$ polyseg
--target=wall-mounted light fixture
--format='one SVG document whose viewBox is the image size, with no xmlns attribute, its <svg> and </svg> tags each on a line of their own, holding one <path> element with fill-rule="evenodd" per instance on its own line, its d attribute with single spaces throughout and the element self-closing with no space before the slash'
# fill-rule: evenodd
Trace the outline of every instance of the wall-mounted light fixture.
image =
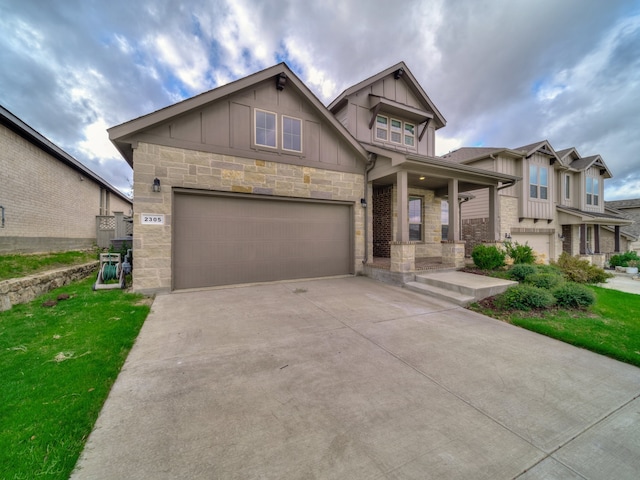
<svg viewBox="0 0 640 480">
<path fill-rule="evenodd" d="M 283 72 L 276 77 L 276 86 L 277 90 L 281 91 L 284 90 L 287 81 L 287 77 L 285 73 Z"/>
<path fill-rule="evenodd" d="M 362 207 L 365 208 L 367 207 L 367 202 L 365 198 L 361 198 L 360 201 Z"/>
<path fill-rule="evenodd" d="M 510 233 L 505 233 L 505 239 L 507 240 L 511 240 L 511 238 L 512 238 Z"/>
<path fill-rule="evenodd" d="M 563 236 L 563 235 L 559 233 L 558 236 L 559 239 L 564 242 L 565 240 L 565 236 Z"/>
<path fill-rule="evenodd" d="M 160 180 L 157 178 L 156 177 L 153 181 L 153 185 L 152 188 L 153 192 L 160 192 L 161 190 Z"/>
</svg>

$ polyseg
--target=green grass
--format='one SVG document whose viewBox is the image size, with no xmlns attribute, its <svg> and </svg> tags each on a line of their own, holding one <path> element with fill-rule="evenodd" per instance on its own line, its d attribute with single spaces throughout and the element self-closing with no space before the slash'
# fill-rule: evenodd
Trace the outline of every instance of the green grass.
<svg viewBox="0 0 640 480">
<path fill-rule="evenodd" d="M 590 286 L 597 296 L 596 304 L 586 310 L 573 310 L 551 309 L 535 312 L 527 312 L 513 311 L 501 312 L 475 304 L 471 309 L 527 329 L 640 367 L 640 295 L 631 294 L 609 289 Z"/>
<path fill-rule="evenodd" d="M 119 290 L 92 291 L 93 275 L 85 280 L 53 291 L 28 304 L 14 306 L 10 311 L 0 312 L 0 452 L 0 479 L 67 479 L 72 470 L 104 402 L 149 311 L 149 298 Z M 59 301 L 54 307 L 46 308 L 42 306 L 44 301 L 58 298 L 59 294 L 68 294 L 71 298 Z"/>
<path fill-rule="evenodd" d="M 0 281 L 12 278 L 17 278 L 44 271 L 74 265 L 86 263 L 97 260 L 97 253 L 94 251 L 70 251 L 57 253 L 25 255 L 21 254 L 5 255 L 0 255 Z"/>
</svg>

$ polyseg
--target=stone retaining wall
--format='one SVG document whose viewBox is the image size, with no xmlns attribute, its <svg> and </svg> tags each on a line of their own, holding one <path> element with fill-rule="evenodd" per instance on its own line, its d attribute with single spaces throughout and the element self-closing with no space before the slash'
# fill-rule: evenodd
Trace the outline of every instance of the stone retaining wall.
<svg viewBox="0 0 640 480">
<path fill-rule="evenodd" d="M 46 293 L 51 290 L 71 283 L 77 280 L 83 279 L 92 274 L 97 268 L 100 262 L 96 261 L 90 263 L 64 268 L 49 271 L 24 277 L 6 280 L 0 282 L 0 311 L 10 310 L 13 305 L 27 303 L 42 294 Z"/>
</svg>

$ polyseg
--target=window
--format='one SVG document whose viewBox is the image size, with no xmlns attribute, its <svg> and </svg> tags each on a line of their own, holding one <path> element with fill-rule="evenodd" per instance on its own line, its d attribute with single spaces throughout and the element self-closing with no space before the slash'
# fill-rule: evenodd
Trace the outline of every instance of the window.
<svg viewBox="0 0 640 480">
<path fill-rule="evenodd" d="M 388 118 L 384 116 L 378 115 L 376 118 L 376 139 L 387 141 L 388 137 Z"/>
<path fill-rule="evenodd" d="M 256 109 L 255 112 L 255 141 L 256 145 L 265 146 L 275 148 L 277 147 L 276 140 L 277 136 L 276 127 L 276 114 L 271 112 L 264 111 Z"/>
<path fill-rule="evenodd" d="M 391 119 L 391 141 L 395 143 L 402 143 L 402 122 L 398 120 L 394 119 Z"/>
<path fill-rule="evenodd" d="M 282 118 L 282 149 L 287 150 L 302 152 L 302 122 L 300 119 L 284 116 Z"/>
<path fill-rule="evenodd" d="M 565 199 L 570 199 L 570 189 L 571 179 L 570 175 L 565 175 Z"/>
<path fill-rule="evenodd" d="M 530 198 L 538 198 L 544 200 L 548 199 L 548 168 L 531 164 L 530 167 Z"/>
<path fill-rule="evenodd" d="M 412 147 L 415 145 L 415 125 L 409 123 L 405 123 L 404 134 L 404 141 L 405 145 Z"/>
<path fill-rule="evenodd" d="M 409 241 L 422 241 L 422 197 L 409 196 Z"/>
<path fill-rule="evenodd" d="M 586 182 L 586 201 L 587 205 L 592 205 L 596 206 L 599 205 L 599 190 L 598 179 L 593 177 L 587 177 Z"/>
</svg>

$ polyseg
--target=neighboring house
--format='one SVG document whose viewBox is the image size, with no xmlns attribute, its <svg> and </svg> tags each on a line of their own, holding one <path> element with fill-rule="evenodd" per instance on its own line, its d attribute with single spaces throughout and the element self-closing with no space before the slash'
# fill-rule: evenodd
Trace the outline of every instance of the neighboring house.
<svg viewBox="0 0 640 480">
<path fill-rule="evenodd" d="M 96 244 L 96 216 L 121 212 L 125 215 L 131 215 L 132 201 L 101 178 L 6 109 L 0 106 L 0 253 L 26 253 L 62 251 L 89 248 Z"/>
<path fill-rule="evenodd" d="M 543 141 L 513 149 L 501 148 L 461 148 L 442 157 L 457 164 L 477 166 L 489 170 L 522 176 L 523 180 L 520 184 L 500 190 L 500 228 L 502 239 L 529 245 L 546 260 L 557 259 L 562 252 L 588 257 L 594 264 L 603 265 L 608 254 L 625 250 L 628 239 L 619 229 L 632 223 L 615 212 L 606 210 L 603 199 L 604 181 L 612 176 L 600 155 L 582 158 L 574 148 L 556 152 L 547 141 Z M 472 192 L 477 197 L 462 205 L 463 239 L 467 239 L 467 255 L 476 243 L 488 240 L 484 232 L 487 200 L 485 191 Z"/>
<path fill-rule="evenodd" d="M 451 266 L 464 264 L 464 248 L 459 239 L 459 197 L 463 192 L 484 188 L 490 192 L 489 221 L 497 240 L 498 188 L 518 181 L 520 177 L 447 162 L 434 156 L 435 130 L 445 125 L 445 120 L 403 62 L 344 91 L 327 109 L 287 66 L 283 63 L 108 130 L 110 138 L 134 170 L 134 253 L 136 264 L 133 286 L 136 291 L 155 291 L 366 272 L 376 257 L 387 258 L 392 272 L 401 276 L 414 272 L 416 257 L 438 257 Z M 448 241 L 441 242 L 440 202 L 444 199 L 456 207 L 449 209 Z"/>
<path fill-rule="evenodd" d="M 616 212 L 626 218 L 633 221 L 633 224 L 624 227 L 622 233 L 628 235 L 630 240 L 627 246 L 627 248 L 622 251 L 630 250 L 634 250 L 640 253 L 640 198 L 635 199 L 608 201 L 605 202 L 605 208 Z"/>
</svg>

